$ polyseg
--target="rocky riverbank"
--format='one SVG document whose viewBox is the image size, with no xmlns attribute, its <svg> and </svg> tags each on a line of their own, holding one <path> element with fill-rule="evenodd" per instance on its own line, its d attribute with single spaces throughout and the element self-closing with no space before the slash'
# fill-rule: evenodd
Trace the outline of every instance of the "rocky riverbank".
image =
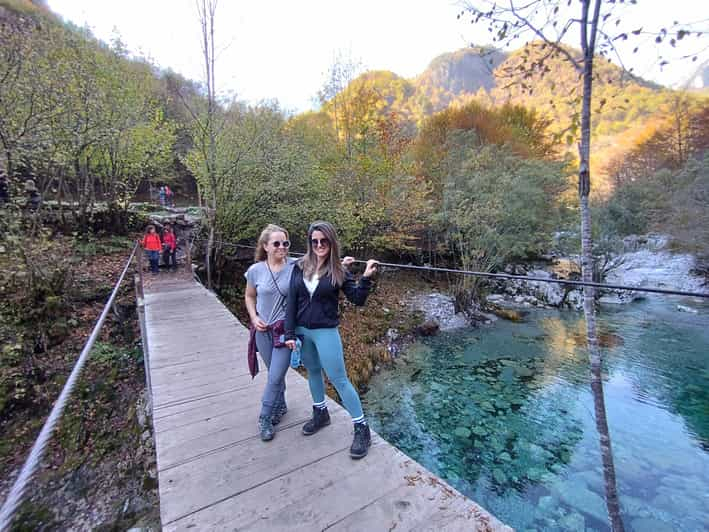
<svg viewBox="0 0 709 532">
<path fill-rule="evenodd" d="M 689 253 L 672 251 L 672 238 L 666 235 L 651 234 L 644 236 L 632 236 L 624 239 L 622 251 L 611 257 L 611 267 L 604 282 L 635 287 L 653 287 L 676 290 L 709 293 L 709 281 L 696 256 Z M 491 292 L 486 298 L 488 303 L 504 307 L 519 308 L 564 308 L 578 310 L 582 309 L 583 299 L 581 290 L 558 283 L 549 283 L 541 281 L 505 280 L 492 283 Z M 578 257 L 556 257 L 545 263 L 507 265 L 505 273 L 538 278 L 575 280 L 581 278 Z M 644 297 L 657 297 L 640 292 L 621 290 L 601 290 L 600 302 L 604 304 L 625 304 Z M 691 300 L 682 306 L 692 306 Z"/>
</svg>

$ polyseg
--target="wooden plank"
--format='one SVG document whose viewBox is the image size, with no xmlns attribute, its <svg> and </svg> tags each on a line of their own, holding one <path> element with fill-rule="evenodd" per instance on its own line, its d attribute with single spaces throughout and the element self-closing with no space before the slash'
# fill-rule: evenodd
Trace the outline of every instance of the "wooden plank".
<svg viewBox="0 0 709 532">
<path fill-rule="evenodd" d="M 501 532 L 511 530 L 488 514 L 479 506 L 452 489 L 435 477 L 424 478 L 403 465 L 405 473 L 405 483 L 398 488 L 375 500 L 371 503 L 355 509 L 343 519 L 322 528 L 322 530 L 357 532 L 363 530 L 403 530 L 432 531 Z"/>
<path fill-rule="evenodd" d="M 189 388 L 197 388 L 232 380 L 237 376 L 248 375 L 248 371 L 244 368 L 241 374 L 236 373 L 238 370 L 235 365 L 226 371 L 207 372 L 195 374 L 189 374 L 184 372 L 180 379 L 184 387 Z M 172 381 L 168 380 L 160 384 L 153 384 L 153 390 L 172 387 Z"/>
<path fill-rule="evenodd" d="M 381 451 L 387 445 L 379 438 L 375 438 L 370 455 L 359 461 L 353 461 L 345 450 L 327 455 L 294 471 L 275 477 L 271 480 L 181 519 L 165 527 L 164 531 L 194 530 L 196 526 L 208 530 L 259 530 L 262 524 L 265 530 L 322 530 L 316 524 L 336 520 L 338 516 L 347 516 L 352 508 L 349 504 L 342 508 L 330 503 L 329 496 L 339 490 L 346 478 L 368 478 L 371 484 L 383 485 L 387 483 L 380 471 L 388 466 L 389 456 Z M 318 438 L 319 434 L 310 437 Z"/>
<path fill-rule="evenodd" d="M 234 363 L 225 365 L 198 373 L 191 371 L 189 367 L 179 367 L 168 369 L 164 369 L 159 372 L 151 372 L 155 377 L 153 384 L 153 390 L 158 393 L 158 389 L 167 386 L 171 386 L 176 379 L 185 379 L 186 384 L 213 379 L 216 381 L 226 378 L 234 378 L 249 374 L 242 363 Z"/>
<path fill-rule="evenodd" d="M 252 381 L 250 374 L 246 374 L 218 384 L 213 385 L 207 388 L 203 388 L 192 389 L 181 387 L 179 382 L 174 382 L 171 387 L 165 387 L 160 389 L 160 393 L 154 397 L 153 404 L 156 409 L 173 404 L 188 402 L 201 399 L 205 397 L 211 397 L 238 390 L 251 385 Z"/>
<path fill-rule="evenodd" d="M 304 442 L 297 446 L 292 445 L 294 436 L 303 439 L 300 425 L 283 430 L 273 441 L 265 443 L 255 436 L 236 445 L 205 456 L 199 460 L 193 461 L 162 471 L 159 478 L 162 523 L 167 524 L 198 510 L 208 507 L 219 501 L 247 490 L 281 475 L 294 471 L 325 456 L 348 449 L 351 442 L 351 426 L 344 411 L 340 410 L 332 413 L 333 421 L 332 425 L 317 435 L 317 445 Z"/>
<path fill-rule="evenodd" d="M 209 417 L 204 417 L 191 423 L 178 426 L 155 433 L 159 451 L 159 468 L 165 468 L 194 456 L 258 435 L 257 423 L 260 406 L 260 394 L 258 400 L 250 402 L 251 404 Z M 311 417 L 310 394 L 301 389 L 299 394 L 291 396 L 291 407 L 279 426 L 280 430 L 296 425 L 300 428 Z"/>
</svg>

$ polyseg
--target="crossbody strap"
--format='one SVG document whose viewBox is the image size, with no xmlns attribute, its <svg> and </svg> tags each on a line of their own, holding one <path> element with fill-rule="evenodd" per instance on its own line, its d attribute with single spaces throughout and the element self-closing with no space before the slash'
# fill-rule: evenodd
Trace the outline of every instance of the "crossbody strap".
<svg viewBox="0 0 709 532">
<path fill-rule="evenodd" d="M 269 265 L 267 259 L 265 262 L 274 284 L 277 291 L 282 298 L 281 305 L 283 307 L 285 307 L 286 303 L 286 295 L 281 292 L 274 274 Z M 285 267 L 283 268 L 287 267 L 287 262 Z"/>
</svg>

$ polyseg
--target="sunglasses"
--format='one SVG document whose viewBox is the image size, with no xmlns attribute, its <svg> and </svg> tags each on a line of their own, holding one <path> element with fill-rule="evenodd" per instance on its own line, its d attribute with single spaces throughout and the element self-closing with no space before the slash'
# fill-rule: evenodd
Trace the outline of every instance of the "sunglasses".
<svg viewBox="0 0 709 532">
<path fill-rule="evenodd" d="M 320 247 L 329 247 L 330 243 L 329 239 L 325 238 L 320 239 L 314 238 L 312 239 L 311 240 L 311 244 L 313 248 Z"/>
<path fill-rule="evenodd" d="M 280 248 L 282 244 L 283 248 L 289 248 L 290 246 L 290 241 L 286 240 L 282 241 L 275 241 L 271 242 L 271 245 L 276 248 Z"/>
</svg>

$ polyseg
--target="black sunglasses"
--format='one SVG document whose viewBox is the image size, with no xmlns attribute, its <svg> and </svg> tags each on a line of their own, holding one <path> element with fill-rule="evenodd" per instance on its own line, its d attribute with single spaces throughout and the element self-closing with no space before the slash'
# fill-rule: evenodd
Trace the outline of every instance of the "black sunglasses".
<svg viewBox="0 0 709 532">
<path fill-rule="evenodd" d="M 286 240 L 282 241 L 274 241 L 270 243 L 274 246 L 273 247 L 277 248 L 281 247 L 281 245 L 285 248 L 289 248 L 290 246 L 290 241 Z"/>
<path fill-rule="evenodd" d="M 314 248 L 319 246 L 322 247 L 329 247 L 330 243 L 329 239 L 325 238 L 320 239 L 314 238 L 312 239 L 311 240 L 311 244 Z"/>
</svg>

